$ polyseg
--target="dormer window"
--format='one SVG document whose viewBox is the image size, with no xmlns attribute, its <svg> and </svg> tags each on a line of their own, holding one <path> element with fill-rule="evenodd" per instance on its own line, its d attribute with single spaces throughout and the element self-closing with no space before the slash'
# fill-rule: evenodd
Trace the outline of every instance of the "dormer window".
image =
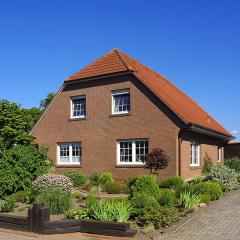
<svg viewBox="0 0 240 240">
<path fill-rule="evenodd" d="M 71 118 L 82 118 L 86 117 L 86 96 L 84 95 L 80 96 L 72 97 L 71 100 Z"/>
<path fill-rule="evenodd" d="M 130 93 L 129 89 L 124 89 L 122 90 L 112 91 L 112 114 L 122 114 L 129 113 L 130 111 Z"/>
</svg>

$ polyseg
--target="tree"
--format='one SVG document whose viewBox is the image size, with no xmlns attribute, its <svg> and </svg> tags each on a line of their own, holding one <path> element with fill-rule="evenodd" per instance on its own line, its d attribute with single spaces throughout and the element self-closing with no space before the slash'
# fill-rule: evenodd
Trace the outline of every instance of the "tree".
<svg viewBox="0 0 240 240">
<path fill-rule="evenodd" d="M 12 103 L 6 100 L 0 100 L 0 149 L 8 149 L 12 148 L 16 144 L 24 145 L 28 145 L 32 142 L 32 138 L 29 134 L 29 132 L 37 120 L 41 112 L 35 108 L 29 109 L 23 109 L 20 105 L 16 103 Z"/>
<path fill-rule="evenodd" d="M 164 151 L 160 148 L 156 148 L 154 149 L 144 157 L 143 162 L 145 162 L 145 168 L 151 170 L 151 174 L 155 173 L 158 175 L 159 170 L 163 169 L 167 167 L 170 159 L 169 158 Z"/>
<path fill-rule="evenodd" d="M 40 101 L 40 109 L 45 110 L 50 103 L 52 101 L 56 94 L 53 92 L 49 93 L 46 97 L 45 99 L 44 97 L 44 99 Z"/>
</svg>

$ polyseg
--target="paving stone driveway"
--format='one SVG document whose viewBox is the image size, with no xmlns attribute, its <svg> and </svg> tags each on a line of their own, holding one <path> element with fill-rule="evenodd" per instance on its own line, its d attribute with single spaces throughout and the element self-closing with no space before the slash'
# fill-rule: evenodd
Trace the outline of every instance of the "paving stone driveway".
<svg viewBox="0 0 240 240">
<path fill-rule="evenodd" d="M 154 240 L 236 240 L 240 239 L 240 189 L 227 194 L 224 198 L 212 203 L 207 207 L 201 210 L 182 224 L 181 221 L 175 230 L 175 232 L 170 232 L 166 234 L 155 237 L 154 236 Z M 97 239 L 100 240 L 100 238 L 91 235 L 85 236 L 80 233 L 72 234 L 68 235 L 48 236 L 22 236 L 9 232 L 7 233 L 0 229 L 0 240 L 58 240 L 56 239 L 63 240 L 93 240 Z M 101 239 L 111 240 L 115 240 L 115 237 L 101 237 Z"/>
<path fill-rule="evenodd" d="M 233 191 L 223 198 L 213 203 L 209 206 L 203 209 L 202 209 L 187 222 L 183 225 L 175 232 L 165 235 L 165 234 L 153 239 L 160 240 L 217 240 L 236 240 L 240 239 L 240 190 L 236 190 L 238 191 Z"/>
</svg>

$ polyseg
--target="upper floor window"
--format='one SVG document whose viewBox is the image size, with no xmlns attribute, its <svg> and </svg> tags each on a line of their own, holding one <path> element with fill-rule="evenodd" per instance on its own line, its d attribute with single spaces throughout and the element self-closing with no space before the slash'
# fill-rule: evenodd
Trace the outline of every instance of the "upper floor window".
<svg viewBox="0 0 240 240">
<path fill-rule="evenodd" d="M 81 144 L 79 143 L 62 143 L 58 144 L 58 164 L 61 165 L 79 165 L 81 162 Z"/>
<path fill-rule="evenodd" d="M 86 96 L 84 95 L 82 96 L 72 97 L 71 100 L 71 118 L 84 118 L 86 115 Z"/>
<path fill-rule="evenodd" d="M 220 162 L 221 162 L 222 151 L 221 147 L 219 147 L 217 148 L 218 152 L 217 151 L 218 156 L 217 161 Z"/>
<path fill-rule="evenodd" d="M 199 144 L 194 142 L 195 143 L 191 143 L 191 157 L 190 166 L 200 166 L 200 146 Z"/>
<path fill-rule="evenodd" d="M 132 165 L 131 164 L 135 165 L 138 164 L 143 164 L 142 160 L 145 155 L 148 154 L 148 148 L 149 150 L 148 144 L 148 140 L 122 140 L 117 142 L 117 164 L 124 164 L 122 165 L 128 164 Z"/>
<path fill-rule="evenodd" d="M 130 111 L 130 93 L 129 89 L 123 89 L 125 90 L 121 90 L 113 91 L 112 94 L 112 114 L 120 114 L 129 113 Z"/>
</svg>

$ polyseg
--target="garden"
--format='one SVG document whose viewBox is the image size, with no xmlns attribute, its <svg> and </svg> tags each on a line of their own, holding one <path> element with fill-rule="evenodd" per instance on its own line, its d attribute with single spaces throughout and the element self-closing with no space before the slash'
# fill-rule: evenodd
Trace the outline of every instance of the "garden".
<svg viewBox="0 0 240 240">
<path fill-rule="evenodd" d="M 16 146 L 9 150 L 5 150 L 0 162 L 0 182 L 1 212 L 12 215 L 26 216 L 29 208 L 35 203 L 44 203 L 46 207 L 50 208 L 51 215 L 51 219 L 55 220 L 66 219 L 86 219 L 98 221 L 126 223 L 130 223 L 131 228 L 147 235 L 149 232 L 158 231 L 162 231 L 182 218 L 192 212 L 223 197 L 226 192 L 231 190 L 238 189 L 239 185 L 238 182 L 240 159 L 231 159 L 225 160 L 225 165 L 213 165 L 211 159 L 206 155 L 204 159 L 203 173 L 201 177 L 197 177 L 187 181 L 178 176 L 174 176 L 161 180 L 154 174 L 130 177 L 121 182 L 116 182 L 110 172 L 94 173 L 88 176 L 79 171 L 71 170 L 62 175 L 54 173 L 54 169 L 51 161 L 47 156 L 47 149 L 43 147 L 38 150 L 34 146 L 30 147 L 22 146 Z"/>
</svg>

